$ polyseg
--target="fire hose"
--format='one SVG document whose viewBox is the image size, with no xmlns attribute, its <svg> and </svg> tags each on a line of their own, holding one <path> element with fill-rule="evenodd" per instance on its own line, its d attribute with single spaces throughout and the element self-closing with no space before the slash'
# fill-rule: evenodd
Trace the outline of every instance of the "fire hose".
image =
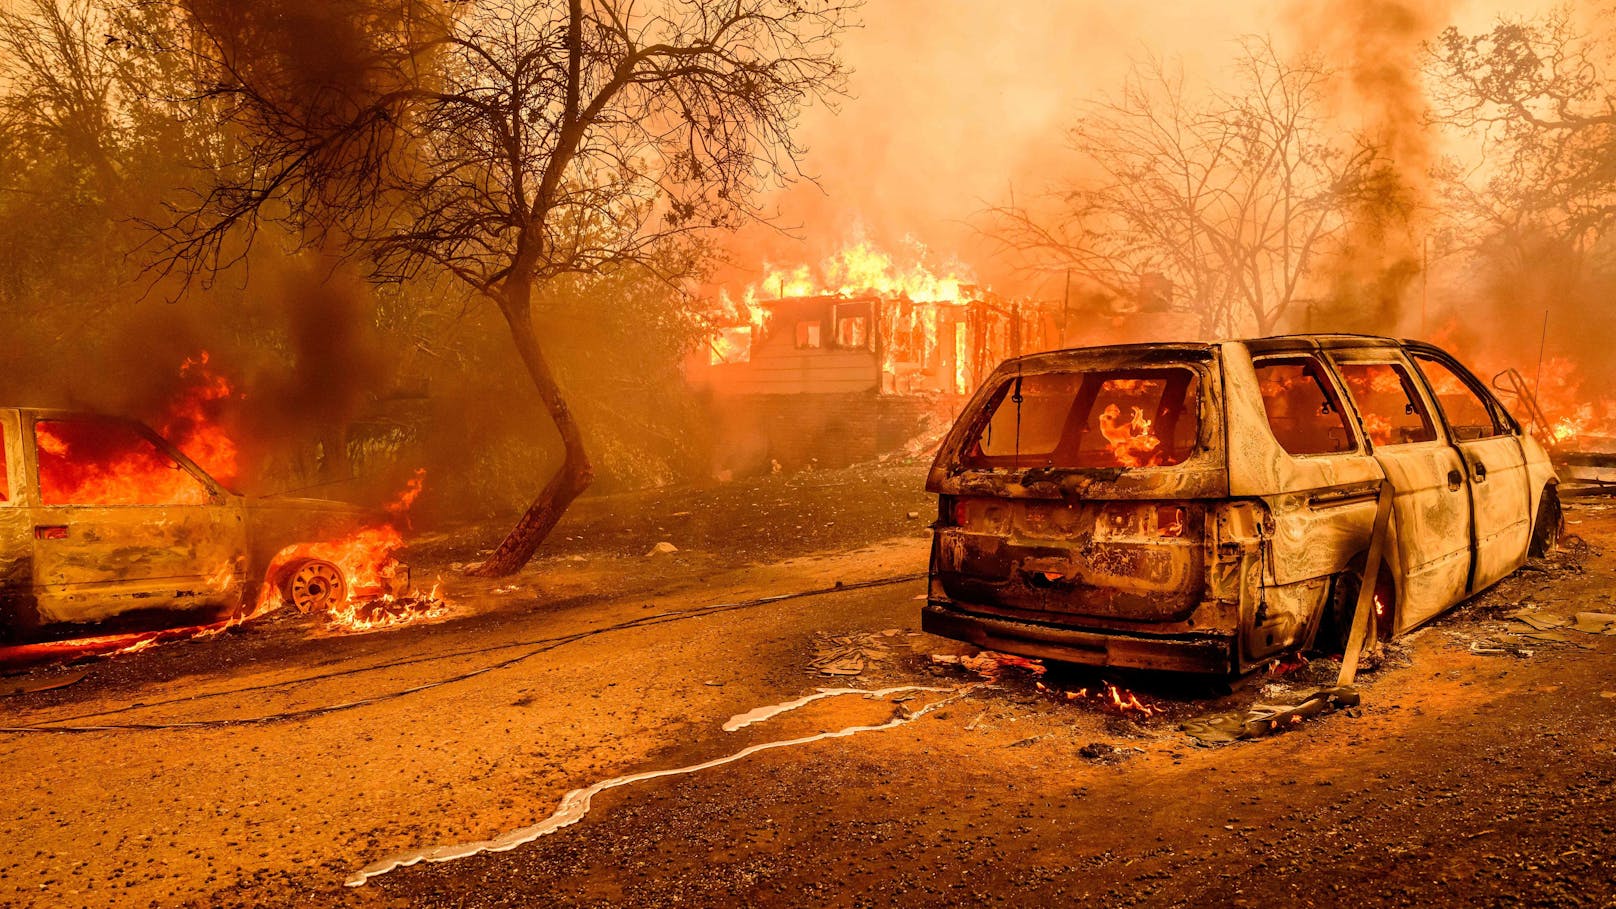
<svg viewBox="0 0 1616 909">
<path fill-rule="evenodd" d="M 424 656 L 269 684 L 199 695 L 165 702 L 143 703 L 80 716 L 102 716 L 134 709 L 147 709 L 177 702 L 191 703 L 199 700 L 306 683 L 335 677 L 385 669 L 465 655 L 521 647 L 530 648 L 514 656 L 469 671 L 422 684 L 347 701 L 253 717 L 154 723 L 71 725 L 55 722 L 18 726 L 0 726 L 0 733 L 76 733 L 197 729 L 266 724 L 299 720 L 343 711 L 388 701 L 477 677 L 509 667 L 568 644 L 607 633 L 742 610 L 792 600 L 907 583 L 927 577 L 922 573 L 910 573 L 787 593 L 654 614 L 570 634 L 529 641 L 523 641 L 455 653 Z"/>
</svg>

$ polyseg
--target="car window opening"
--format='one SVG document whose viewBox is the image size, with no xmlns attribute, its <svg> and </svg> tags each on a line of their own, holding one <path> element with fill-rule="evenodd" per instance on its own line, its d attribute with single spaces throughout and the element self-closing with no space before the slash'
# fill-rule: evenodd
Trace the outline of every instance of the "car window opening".
<svg viewBox="0 0 1616 909">
<path fill-rule="evenodd" d="M 1289 455 L 1298 456 L 1351 452 L 1356 446 L 1342 407 L 1331 384 L 1325 379 L 1321 364 L 1309 357 L 1258 361 L 1254 366 L 1268 424 L 1275 438 Z"/>
<path fill-rule="evenodd" d="M 35 423 L 40 495 L 43 505 L 180 505 L 208 503 L 210 494 L 206 486 L 152 442 L 127 424 L 111 420 L 69 419 L 61 420 L 41 420 Z"/>
<path fill-rule="evenodd" d="M 966 463 L 986 467 L 1040 466 L 1075 469 L 1167 467 L 1182 463 L 1193 452 L 1198 431 L 1199 379 L 1194 371 L 1183 366 L 1152 369 L 1102 370 L 1024 375 L 1006 381 L 989 407 L 991 412 L 977 439 L 966 449 Z"/>
<path fill-rule="evenodd" d="M 1482 394 L 1452 370 L 1448 364 L 1434 358 L 1416 355 L 1417 364 L 1428 380 L 1437 402 L 1456 441 L 1470 441 L 1505 434 L 1504 423 L 1497 418 Z"/>
<path fill-rule="evenodd" d="M 1365 431 L 1375 446 L 1384 446 L 1434 441 L 1437 437 L 1435 427 L 1406 369 L 1398 364 L 1374 363 L 1339 363 L 1339 371 L 1362 418 Z"/>
</svg>

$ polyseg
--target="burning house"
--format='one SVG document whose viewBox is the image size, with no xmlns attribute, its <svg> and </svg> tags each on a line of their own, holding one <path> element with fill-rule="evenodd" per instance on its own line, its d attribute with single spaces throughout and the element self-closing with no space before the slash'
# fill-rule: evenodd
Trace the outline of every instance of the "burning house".
<svg viewBox="0 0 1616 909">
<path fill-rule="evenodd" d="M 813 271 L 806 267 L 772 272 L 738 300 L 720 295 L 713 334 L 686 366 L 691 385 L 708 395 L 715 428 L 715 469 L 719 474 L 841 466 L 893 451 L 917 438 L 939 435 L 986 375 L 1005 358 L 1082 344 L 1153 340 L 1191 330 L 1167 305 L 1172 291 L 1148 279 L 1134 298 L 1067 289 L 1059 300 L 1005 297 L 982 286 L 964 268 L 936 271 L 924 265 L 905 267 L 863 242 L 847 247 Z"/>
<path fill-rule="evenodd" d="M 808 293 L 751 303 L 752 320 L 720 328 L 689 373 L 694 385 L 710 394 L 718 433 L 717 448 L 728 459 L 717 468 L 743 472 L 778 464 L 782 469 L 844 465 L 894 449 L 948 419 L 1005 350 L 1050 343 L 1046 337 L 1022 338 L 1027 321 L 992 295 L 971 285 L 957 285 L 957 292 L 945 298 L 915 298 L 906 292 Z"/>
</svg>

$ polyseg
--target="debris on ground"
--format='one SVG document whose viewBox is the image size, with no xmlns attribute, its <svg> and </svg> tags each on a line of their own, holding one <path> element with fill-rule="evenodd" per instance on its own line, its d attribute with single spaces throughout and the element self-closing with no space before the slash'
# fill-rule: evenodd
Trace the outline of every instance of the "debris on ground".
<svg viewBox="0 0 1616 909">
<path fill-rule="evenodd" d="M 1377 672 L 1385 670 L 1412 667 L 1413 661 L 1411 643 L 1420 630 L 1404 635 L 1396 641 L 1381 641 L 1367 647 L 1360 659 L 1359 674 Z"/>
<path fill-rule="evenodd" d="M 982 651 L 974 655 L 934 654 L 931 657 L 931 664 L 941 666 L 957 666 L 986 680 L 995 681 L 1007 667 L 1024 671 L 1034 676 L 1043 676 L 1047 670 L 1041 660 L 1032 659 L 990 651 Z"/>
<path fill-rule="evenodd" d="M 650 548 L 650 549 L 645 555 L 646 558 L 675 553 L 679 551 L 678 547 L 667 541 L 660 541 Z"/>
<path fill-rule="evenodd" d="M 1523 607 L 1507 614 L 1503 618 L 1526 625 L 1532 631 L 1514 632 L 1517 636 L 1537 641 L 1589 646 L 1568 632 L 1576 632 L 1589 635 L 1616 635 L 1616 614 L 1590 611 L 1578 612 L 1571 617 L 1539 612 L 1531 607 Z"/>
<path fill-rule="evenodd" d="M 1078 756 L 1090 762 L 1105 765 L 1117 765 L 1143 750 L 1135 747 L 1119 748 L 1106 742 L 1092 742 L 1079 748 L 1077 752 Z"/>
<path fill-rule="evenodd" d="M 1616 614 L 1593 612 L 1579 612 L 1574 615 L 1574 620 L 1571 626 L 1573 630 L 1591 634 L 1616 635 Z"/>
<path fill-rule="evenodd" d="M 1209 746 L 1260 737 L 1290 729 L 1308 719 L 1338 710 L 1359 706 L 1360 697 L 1356 689 L 1351 687 L 1320 688 L 1308 693 L 1296 704 L 1254 704 L 1244 713 L 1217 713 L 1186 721 L 1179 728 L 1201 745 Z"/>
<path fill-rule="evenodd" d="M 1563 616 L 1540 614 L 1528 608 L 1523 608 L 1507 614 L 1505 618 L 1514 620 L 1527 625 L 1537 631 L 1549 631 L 1565 625 L 1567 621 Z"/>
<path fill-rule="evenodd" d="M 1471 653 L 1482 655 L 1508 655 L 1524 659 L 1530 658 L 1535 655 L 1535 651 L 1516 642 L 1510 641 L 1501 641 L 1488 638 L 1468 640 L 1468 648 Z"/>
<path fill-rule="evenodd" d="M 859 676 L 871 662 L 882 662 L 891 657 L 888 640 L 901 634 L 901 629 L 887 629 L 880 632 L 843 635 L 819 634 L 814 657 L 810 662 L 810 669 L 829 676 Z"/>
</svg>

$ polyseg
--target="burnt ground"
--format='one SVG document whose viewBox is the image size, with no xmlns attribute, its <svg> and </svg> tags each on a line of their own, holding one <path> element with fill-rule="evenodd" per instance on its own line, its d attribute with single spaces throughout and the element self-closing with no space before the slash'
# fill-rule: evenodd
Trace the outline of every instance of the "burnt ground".
<svg viewBox="0 0 1616 909">
<path fill-rule="evenodd" d="M 1156 713 L 1123 712 L 1091 696 L 1101 679 L 1059 666 L 1042 678 L 1007 668 L 992 682 L 930 658 L 971 649 L 917 632 L 931 501 L 918 489 L 924 465 L 904 463 L 585 501 L 543 557 L 512 582 L 472 583 L 453 570 L 498 536 L 477 528 L 423 538 L 413 553 L 418 577 L 442 576 L 457 609 L 446 622 L 366 635 L 334 635 L 301 618 L 281 615 L 233 633 L 5 679 L 13 685 L 86 677 L 59 689 L 0 697 L 7 726 L 72 726 L 86 731 L 0 732 L 11 809 L 0 816 L 0 906 L 531 906 L 1091 904 L 1118 905 L 1616 905 L 1616 637 L 1565 632 L 1568 642 L 1527 640 L 1504 614 L 1528 604 L 1549 615 L 1616 608 L 1616 511 L 1599 504 L 1572 507 L 1572 546 L 1405 639 L 1361 679 L 1362 705 L 1259 740 L 1202 748 L 1177 727 L 1200 714 L 1293 697 L 1334 670 L 1326 660 L 1229 688 L 1185 679 L 1115 678 Z M 885 728 L 765 750 L 694 773 L 644 780 L 600 793 L 583 820 L 508 851 L 398 869 L 350 889 L 343 881 L 370 862 L 413 849 L 488 839 L 544 820 L 567 791 L 615 776 L 699 764 L 759 745 L 896 720 Z M 907 684 L 943 690 L 826 698 L 730 733 L 720 728 L 729 717 L 837 685 L 872 690 Z M 865 657 L 860 675 L 831 678 L 811 665 L 859 648 Z M 645 557 L 662 540 L 680 551 Z"/>
</svg>

